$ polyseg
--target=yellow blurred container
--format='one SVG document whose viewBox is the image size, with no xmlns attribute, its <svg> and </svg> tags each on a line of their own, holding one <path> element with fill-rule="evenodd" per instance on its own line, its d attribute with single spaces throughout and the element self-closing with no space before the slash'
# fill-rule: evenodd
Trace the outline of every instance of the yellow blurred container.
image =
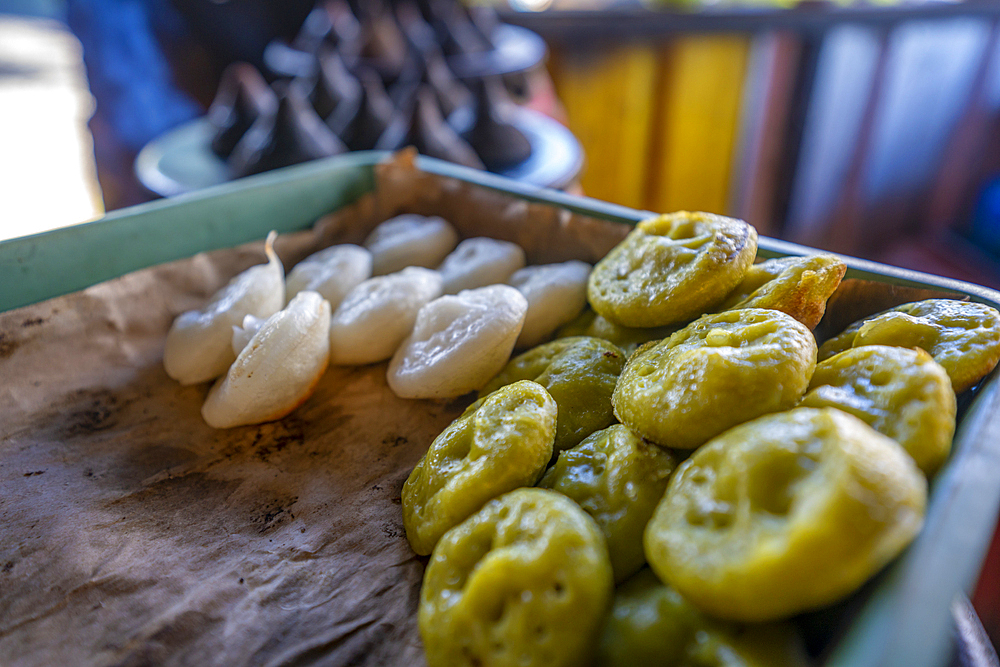
<svg viewBox="0 0 1000 667">
<path fill-rule="evenodd" d="M 587 195 L 628 206 L 663 211 L 684 209 L 726 212 L 750 43 L 748 36 L 716 35 L 677 38 L 665 43 L 634 43 L 595 51 L 554 54 L 551 70 L 556 88 L 566 108 L 569 127 L 582 143 L 587 161 L 581 183 Z"/>
</svg>

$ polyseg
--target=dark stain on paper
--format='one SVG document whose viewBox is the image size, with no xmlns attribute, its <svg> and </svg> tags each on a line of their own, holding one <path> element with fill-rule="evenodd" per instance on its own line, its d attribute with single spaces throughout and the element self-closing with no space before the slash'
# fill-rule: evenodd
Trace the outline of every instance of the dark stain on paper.
<svg viewBox="0 0 1000 667">
<path fill-rule="evenodd" d="M 65 417 L 62 432 L 62 437 L 69 438 L 83 436 L 103 431 L 114 427 L 118 421 L 118 414 L 127 404 L 122 402 L 119 396 L 107 390 L 99 390 L 89 394 L 88 398 L 78 402 L 74 401 L 76 409 L 71 412 Z"/>
<path fill-rule="evenodd" d="M 404 436 L 399 435 L 395 436 L 388 436 L 382 439 L 382 444 L 389 445 L 394 448 L 399 446 L 408 444 L 408 439 Z"/>
<path fill-rule="evenodd" d="M 6 359 L 13 355 L 20 345 L 20 342 L 13 339 L 9 334 L 0 331 L 0 359 Z"/>
<path fill-rule="evenodd" d="M 292 497 L 288 498 L 277 498 L 272 500 L 254 513 L 251 519 L 251 525 L 255 527 L 258 533 L 265 533 L 279 526 L 294 520 L 294 515 L 291 510 L 292 506 L 298 501 L 298 497 Z"/>
<path fill-rule="evenodd" d="M 256 457 L 261 461 L 266 463 L 270 461 L 271 457 L 282 452 L 290 446 L 297 448 L 301 446 L 305 439 L 304 434 L 304 425 L 299 421 L 293 418 L 286 418 L 280 421 L 261 426 L 254 443 Z"/>
</svg>

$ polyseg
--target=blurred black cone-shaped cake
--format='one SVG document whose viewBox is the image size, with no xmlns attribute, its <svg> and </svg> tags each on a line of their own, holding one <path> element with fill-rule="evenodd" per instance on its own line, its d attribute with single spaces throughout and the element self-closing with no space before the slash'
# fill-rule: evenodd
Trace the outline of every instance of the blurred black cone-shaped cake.
<svg viewBox="0 0 1000 667">
<path fill-rule="evenodd" d="M 350 150 L 369 150 L 375 147 L 376 142 L 385 131 L 393 117 L 394 106 L 384 88 L 381 79 L 371 70 L 360 70 L 358 77 L 362 90 L 362 95 L 358 110 L 354 117 L 348 122 L 340 136 Z"/>
<path fill-rule="evenodd" d="M 335 49 L 324 46 L 321 50 L 319 61 L 319 71 L 309 94 L 309 99 L 315 111 L 335 134 L 341 135 L 352 120 L 356 117 L 361 106 L 364 92 L 360 83 L 346 68 L 340 55 Z"/>
<path fill-rule="evenodd" d="M 456 131 L 463 132 L 471 121 L 474 105 L 472 94 L 466 86 L 457 79 L 448 66 L 436 38 L 434 30 L 424 19 L 418 6 L 411 2 L 402 2 L 396 6 L 396 17 L 411 47 L 416 53 L 422 67 L 421 82 L 429 85 L 434 91 L 444 116 Z"/>
<path fill-rule="evenodd" d="M 433 24 L 443 51 L 447 56 L 487 52 L 493 49 L 489 36 L 483 34 L 470 18 L 465 8 L 461 3 L 447 0 L 432 0 L 431 7 L 434 13 L 434 19 Z"/>
<path fill-rule="evenodd" d="M 348 148 L 326 125 L 314 111 L 301 87 L 294 82 L 279 86 L 277 113 L 272 118 L 261 117 L 240 140 L 229 159 L 230 166 L 237 175 L 244 176 L 346 152 Z"/>
<path fill-rule="evenodd" d="M 434 92 L 428 85 L 420 85 L 414 96 L 411 113 L 399 113 L 391 125 L 380 139 L 376 148 L 384 150 L 394 150 L 410 145 L 414 146 L 419 153 L 477 169 L 485 169 L 484 165 L 470 145 L 457 134 L 444 120 Z"/>
<path fill-rule="evenodd" d="M 209 109 L 208 118 L 215 131 L 211 144 L 212 151 L 223 158 L 228 158 L 237 144 L 255 122 L 262 117 L 273 117 L 278 105 L 276 96 L 257 69 L 248 63 L 237 62 L 230 65 L 224 70 L 217 93 Z"/>
<path fill-rule="evenodd" d="M 531 173 L 533 161 L 546 166 L 545 155 L 560 133 L 544 129 L 554 124 L 529 110 L 519 109 L 510 95 L 512 84 L 521 95 L 530 93 L 523 67 L 536 67 L 544 56 L 544 45 L 531 52 L 540 54 L 526 66 L 509 45 L 526 43 L 511 26 L 503 26 L 492 7 L 466 7 L 456 0 L 320 0 L 291 41 L 273 40 L 264 56 L 272 83 L 269 88 L 263 75 L 250 65 L 238 64 L 226 70 L 209 114 L 214 131 L 212 151 L 229 162 L 233 174 L 244 175 L 348 150 L 397 149 L 412 144 L 423 154 L 498 173 Z"/>
<path fill-rule="evenodd" d="M 406 39 L 390 9 L 381 9 L 371 20 L 362 23 L 362 45 L 359 64 L 375 70 L 382 79 L 385 85 L 389 86 L 408 74 L 415 79 L 417 66 L 413 61 Z"/>
<path fill-rule="evenodd" d="M 489 170 L 494 172 L 506 170 L 527 160 L 531 154 L 531 145 L 528 139 L 512 122 L 514 106 L 509 99 L 505 88 L 499 79 L 491 77 L 478 80 L 476 89 L 475 123 L 462 137 L 469 143 Z"/>
</svg>

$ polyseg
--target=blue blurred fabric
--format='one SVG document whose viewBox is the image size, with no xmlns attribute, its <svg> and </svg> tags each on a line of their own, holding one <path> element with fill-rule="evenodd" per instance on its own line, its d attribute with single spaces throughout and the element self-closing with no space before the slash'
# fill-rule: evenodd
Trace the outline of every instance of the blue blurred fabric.
<svg viewBox="0 0 1000 667">
<path fill-rule="evenodd" d="M 981 248 L 992 254 L 996 257 L 1000 257 L 1000 178 L 996 178 L 985 184 L 978 196 L 973 214 L 971 229 L 972 240 Z"/>
<path fill-rule="evenodd" d="M 171 79 L 171 71 L 160 44 L 165 39 L 184 40 L 187 36 L 183 20 L 166 0 L 67 0 L 67 23 L 81 42 L 91 90 L 97 102 L 97 113 L 113 131 L 124 149 L 135 152 L 152 139 L 172 128 L 202 114 L 200 106 L 186 94 L 176 88 Z"/>
</svg>

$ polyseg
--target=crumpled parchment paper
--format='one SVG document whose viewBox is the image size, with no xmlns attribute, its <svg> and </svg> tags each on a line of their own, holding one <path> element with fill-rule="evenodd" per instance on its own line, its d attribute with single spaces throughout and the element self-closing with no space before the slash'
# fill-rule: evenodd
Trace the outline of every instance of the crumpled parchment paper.
<svg viewBox="0 0 1000 667">
<path fill-rule="evenodd" d="M 421 665 L 424 661 L 415 618 L 424 561 L 411 552 L 402 529 L 400 491 L 408 473 L 433 439 L 472 399 L 443 402 L 399 400 L 386 386 L 385 365 L 328 368 L 315 394 L 299 409 L 279 422 L 227 430 L 209 429 L 199 412 L 209 386 L 182 387 L 167 377 L 161 364 L 165 333 L 178 313 L 197 307 L 237 272 L 264 261 L 261 242 L 142 270 L 79 292 L 0 315 L 0 665 Z M 628 228 L 416 171 L 409 154 L 378 168 L 376 192 L 319 221 L 314 230 L 280 238 L 276 247 L 286 266 L 333 242 L 360 242 L 377 223 L 402 211 L 443 215 L 465 236 L 493 236 L 522 244 L 532 264 L 573 259 L 595 262 L 623 237 Z"/>
</svg>

